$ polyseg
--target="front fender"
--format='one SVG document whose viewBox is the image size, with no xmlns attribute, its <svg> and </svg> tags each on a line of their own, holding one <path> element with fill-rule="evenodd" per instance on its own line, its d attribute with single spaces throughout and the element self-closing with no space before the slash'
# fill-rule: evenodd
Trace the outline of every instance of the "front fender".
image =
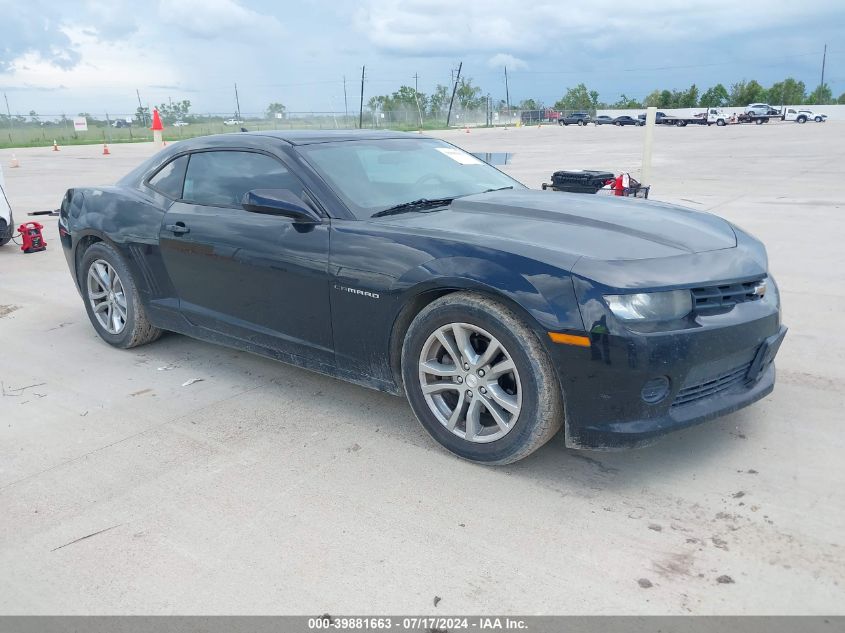
<svg viewBox="0 0 845 633">
<path fill-rule="evenodd" d="M 525 316 L 530 316 L 529 325 L 534 329 L 543 333 L 553 330 L 583 330 L 583 324 L 575 295 L 571 277 L 568 273 L 526 258 L 509 255 L 504 262 L 488 256 L 484 259 L 468 256 L 459 256 L 433 259 L 410 270 L 397 280 L 394 286 L 405 305 L 415 296 L 438 289 L 456 289 L 475 290 L 494 297 L 499 297 L 514 305 Z"/>
</svg>

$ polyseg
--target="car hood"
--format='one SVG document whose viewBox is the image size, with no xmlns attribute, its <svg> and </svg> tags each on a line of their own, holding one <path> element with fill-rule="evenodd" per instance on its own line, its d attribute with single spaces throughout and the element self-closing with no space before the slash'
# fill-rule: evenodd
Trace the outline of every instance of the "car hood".
<svg viewBox="0 0 845 633">
<path fill-rule="evenodd" d="M 737 243 L 736 236 L 729 223 L 713 215 L 663 203 L 599 195 L 577 194 L 520 189 L 472 195 L 455 200 L 447 210 L 428 213 L 413 213 L 383 218 L 390 223 L 430 231 L 444 232 L 452 238 L 459 238 L 476 244 L 507 249 L 507 243 L 564 253 L 575 258 L 583 257 L 608 261 L 663 258 L 733 248 Z"/>
</svg>

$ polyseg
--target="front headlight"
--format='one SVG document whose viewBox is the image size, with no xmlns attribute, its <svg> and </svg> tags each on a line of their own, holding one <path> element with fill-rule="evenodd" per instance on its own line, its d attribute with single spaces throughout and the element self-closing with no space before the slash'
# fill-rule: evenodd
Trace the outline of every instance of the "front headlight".
<svg viewBox="0 0 845 633">
<path fill-rule="evenodd" d="M 689 290 L 676 290 L 660 292 L 631 294 L 621 295 L 605 295 L 605 299 L 609 307 L 616 317 L 625 321 L 663 321 L 677 319 L 685 316 L 692 310 L 692 298 Z"/>
<path fill-rule="evenodd" d="M 762 298 L 762 302 L 773 306 L 777 309 L 780 309 L 780 299 L 778 287 L 773 277 L 769 276 L 769 278 L 763 282 L 765 285 L 765 291 Z"/>
</svg>

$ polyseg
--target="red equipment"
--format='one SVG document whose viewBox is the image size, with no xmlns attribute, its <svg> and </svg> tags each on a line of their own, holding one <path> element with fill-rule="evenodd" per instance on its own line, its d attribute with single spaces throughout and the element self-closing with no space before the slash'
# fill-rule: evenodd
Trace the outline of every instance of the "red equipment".
<svg viewBox="0 0 845 633">
<path fill-rule="evenodd" d="M 23 241 L 20 249 L 25 253 L 32 253 L 46 250 L 47 243 L 44 241 L 42 233 L 43 225 L 36 222 L 27 222 L 19 226 L 18 230 Z"/>
</svg>

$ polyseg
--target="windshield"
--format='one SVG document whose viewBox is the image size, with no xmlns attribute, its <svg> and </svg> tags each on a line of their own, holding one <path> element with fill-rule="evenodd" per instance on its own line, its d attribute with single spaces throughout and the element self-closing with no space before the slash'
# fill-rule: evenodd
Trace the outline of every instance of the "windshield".
<svg viewBox="0 0 845 633">
<path fill-rule="evenodd" d="M 476 157 L 437 139 L 406 139 L 381 139 L 312 144 L 298 147 L 300 153 L 328 183 L 358 219 L 370 218 L 377 213 L 411 201 L 448 199 L 503 188 L 525 188 L 521 184 Z"/>
</svg>

